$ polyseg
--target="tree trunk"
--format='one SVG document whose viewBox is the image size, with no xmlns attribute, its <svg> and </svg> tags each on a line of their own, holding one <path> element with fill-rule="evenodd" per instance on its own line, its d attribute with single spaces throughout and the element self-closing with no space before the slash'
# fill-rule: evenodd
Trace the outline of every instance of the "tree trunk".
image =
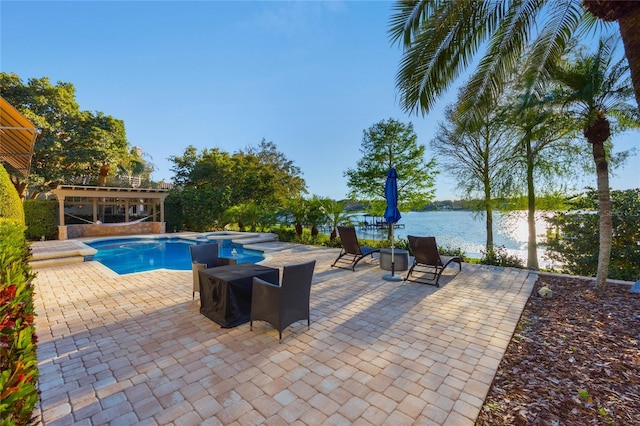
<svg viewBox="0 0 640 426">
<path fill-rule="evenodd" d="M 634 12 L 620 17 L 618 21 L 621 35 L 625 49 L 625 54 L 629 64 L 632 83 L 638 108 L 640 112 L 640 5 L 634 9 Z"/>
<path fill-rule="evenodd" d="M 302 225 L 301 226 L 300 222 L 296 222 L 295 227 L 296 235 L 297 233 L 298 237 L 301 237 L 303 232 Z"/>
<path fill-rule="evenodd" d="M 486 247 L 487 253 L 493 250 L 494 246 L 493 233 L 493 213 L 491 196 L 490 185 L 489 181 L 485 180 L 484 186 L 485 200 L 486 226 Z"/>
<path fill-rule="evenodd" d="M 625 50 L 625 55 L 629 64 L 632 83 L 638 108 L 640 110 L 640 7 L 640 1 L 636 0 L 619 1 L 605 0 L 583 0 L 583 4 L 586 9 L 595 16 L 600 19 L 608 22 L 617 21 Z"/>
<path fill-rule="evenodd" d="M 10 178 L 12 183 L 21 199 L 23 201 L 26 197 L 27 193 L 26 188 L 27 190 L 27 182 L 19 179 L 18 178 L 11 175 Z"/>
<path fill-rule="evenodd" d="M 528 244 L 527 269 L 538 270 L 539 266 L 537 252 L 537 244 L 536 227 L 535 214 L 536 210 L 535 205 L 535 191 L 533 174 L 534 166 L 534 162 L 533 155 L 531 151 L 531 141 L 527 139 L 527 181 L 528 203 L 528 215 L 527 219 L 528 225 Z"/>
<path fill-rule="evenodd" d="M 106 186 L 106 179 L 108 175 L 110 169 L 110 165 L 102 165 L 100 168 L 98 186 L 102 187 Z"/>
<path fill-rule="evenodd" d="M 332 241 L 336 239 L 337 235 L 337 230 L 338 229 L 334 228 L 331 233 L 330 236 L 330 240 Z"/>
<path fill-rule="evenodd" d="M 609 185 L 608 166 L 604 143 L 593 143 L 593 157 L 596 165 L 598 198 L 599 206 L 599 251 L 596 281 L 596 286 L 598 290 L 603 291 L 606 287 L 607 280 L 609 269 L 613 235 L 612 215 Z"/>
<path fill-rule="evenodd" d="M 311 233 L 312 237 L 317 237 L 317 235 L 319 234 L 319 230 L 318 229 L 314 224 L 311 229 Z"/>
</svg>

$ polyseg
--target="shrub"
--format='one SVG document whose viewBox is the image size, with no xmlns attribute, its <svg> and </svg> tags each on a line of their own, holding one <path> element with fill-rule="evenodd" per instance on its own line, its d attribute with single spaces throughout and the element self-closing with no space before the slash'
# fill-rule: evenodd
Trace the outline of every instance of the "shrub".
<svg viewBox="0 0 640 426">
<path fill-rule="evenodd" d="M 597 192 L 591 189 L 582 197 L 572 202 L 572 210 L 568 212 L 556 212 L 548 221 L 553 232 L 546 239 L 547 253 L 549 259 L 562 263 L 562 271 L 574 275 L 595 276 L 597 271 L 599 239 L 599 215 L 597 209 Z M 611 191 L 613 238 L 608 278 L 632 281 L 636 281 L 640 276 L 640 212 L 640 189 Z"/>
<path fill-rule="evenodd" d="M 29 249 L 24 236 L 25 227 L 12 221 L 0 219 L 0 417 L 3 425 L 24 425 L 33 423 L 32 413 L 39 397 L 36 385 L 38 376 L 36 352 L 36 338 L 34 324 L 34 313 L 32 281 L 34 277 L 28 264 Z"/>
<path fill-rule="evenodd" d="M 19 196 L 13 185 L 7 172 L 4 167 L 0 163 L 0 218 L 12 219 L 18 221 L 18 223 L 23 224 L 25 220 L 23 206 Z"/>
<path fill-rule="evenodd" d="M 29 240 L 38 240 L 43 236 L 47 239 L 57 239 L 58 232 L 57 223 L 57 202 L 54 200 L 24 200 L 25 223 L 27 227 L 25 236 Z"/>
<path fill-rule="evenodd" d="M 481 251 L 483 256 L 480 261 L 480 264 L 489 265 L 499 266 L 504 267 L 508 267 L 525 268 L 524 261 L 516 255 L 509 254 L 504 246 L 500 246 L 486 251 Z"/>
</svg>

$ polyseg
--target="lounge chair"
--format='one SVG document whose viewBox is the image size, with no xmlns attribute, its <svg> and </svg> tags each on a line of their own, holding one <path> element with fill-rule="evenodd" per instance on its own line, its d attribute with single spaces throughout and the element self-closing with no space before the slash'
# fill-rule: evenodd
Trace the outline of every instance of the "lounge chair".
<svg viewBox="0 0 640 426">
<path fill-rule="evenodd" d="M 334 267 L 338 262 L 349 265 L 348 267 L 336 266 L 345 269 L 351 268 L 355 272 L 355 266 L 360 260 L 369 255 L 373 258 L 373 253 L 380 252 L 380 249 L 377 249 L 364 246 L 360 246 L 356 234 L 355 227 L 349 227 L 337 226 L 340 239 L 342 245 L 342 249 L 339 255 L 331 266 Z"/>
<path fill-rule="evenodd" d="M 407 274 L 405 281 L 409 280 L 416 267 L 419 269 L 415 272 L 431 273 L 433 277 L 429 279 L 422 277 L 410 280 L 420 283 L 434 285 L 439 288 L 439 280 L 444 269 L 453 262 L 457 263 L 461 272 L 462 259 L 458 256 L 441 256 L 439 252 L 435 237 L 424 237 L 408 236 L 409 247 L 414 257 L 414 261 Z"/>
<path fill-rule="evenodd" d="M 282 284 L 268 282 L 258 277 L 253 278 L 250 321 L 250 330 L 252 330 L 254 320 L 260 320 L 270 323 L 279 333 L 279 339 L 281 343 L 283 330 L 295 322 L 306 319 L 310 327 L 310 291 L 312 278 L 315 265 L 315 260 L 303 263 L 283 267 Z"/>
<path fill-rule="evenodd" d="M 210 243 L 208 244 L 199 244 L 190 246 L 190 251 L 192 264 L 193 280 L 193 289 L 192 298 L 195 299 L 195 292 L 200 292 L 199 271 L 209 268 L 226 265 L 237 264 L 236 260 L 231 258 L 223 258 L 219 257 L 219 248 L 217 243 Z"/>
</svg>

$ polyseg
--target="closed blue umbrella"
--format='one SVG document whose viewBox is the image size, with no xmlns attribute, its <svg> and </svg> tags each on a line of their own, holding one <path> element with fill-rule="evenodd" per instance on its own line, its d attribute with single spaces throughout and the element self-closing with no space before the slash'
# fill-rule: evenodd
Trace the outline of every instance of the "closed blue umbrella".
<svg viewBox="0 0 640 426">
<path fill-rule="evenodd" d="M 385 195 L 387 206 L 384 215 L 385 220 L 390 227 L 391 233 L 391 276 L 384 276 L 383 278 L 394 281 L 400 280 L 394 276 L 395 263 L 394 254 L 394 225 L 401 219 L 401 215 L 398 206 L 397 175 L 396 171 L 393 167 L 388 170 L 385 186 Z"/>
</svg>

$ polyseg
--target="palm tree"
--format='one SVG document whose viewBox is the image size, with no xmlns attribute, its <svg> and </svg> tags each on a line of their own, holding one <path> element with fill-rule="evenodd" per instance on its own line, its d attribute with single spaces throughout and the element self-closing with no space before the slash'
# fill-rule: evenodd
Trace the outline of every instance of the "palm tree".
<svg viewBox="0 0 640 426">
<path fill-rule="evenodd" d="M 392 42 L 400 42 L 405 49 L 396 79 L 401 105 L 405 111 L 427 113 L 431 110 L 437 100 L 469 65 L 480 49 L 487 48 L 464 92 L 462 110 L 481 115 L 482 111 L 474 107 L 491 105 L 502 91 L 509 78 L 516 70 L 526 76 L 531 85 L 541 81 L 547 76 L 550 68 L 560 57 L 571 37 L 594 21 L 577 0 L 497 0 L 493 1 L 401 0 L 395 4 L 389 27 Z M 583 0 L 586 8 L 600 18 L 618 21 L 630 64 L 636 99 L 640 109 L 640 33 L 637 26 L 640 21 L 640 1 L 635 0 L 622 2 L 595 0 Z M 517 70 L 521 58 L 528 44 L 532 44 L 532 66 L 525 70 Z M 537 38 L 530 43 L 534 32 Z"/>
<path fill-rule="evenodd" d="M 614 63 L 614 51 L 617 41 L 611 38 L 600 40 L 597 51 L 592 54 L 579 53 L 573 62 L 561 62 L 551 69 L 551 77 L 563 86 L 558 98 L 563 99 L 568 109 L 582 125 L 584 137 L 591 145 L 593 158 L 596 166 L 599 213 L 599 252 L 596 285 L 602 291 L 605 287 L 609 268 L 613 231 L 609 183 L 609 177 L 606 142 L 612 134 L 612 120 L 618 130 L 634 127 L 640 127 L 640 122 L 637 109 L 628 103 L 632 98 L 634 93 L 628 77 L 628 65 L 624 58 Z"/>
<path fill-rule="evenodd" d="M 287 213 L 293 217 L 295 226 L 295 230 L 299 240 L 302 236 L 303 232 L 303 223 L 306 217 L 308 209 L 308 205 L 307 200 L 299 196 L 287 200 L 285 209 Z"/>
<path fill-rule="evenodd" d="M 335 240 L 337 236 L 337 226 L 345 224 L 352 224 L 348 214 L 345 210 L 346 205 L 346 201 L 335 201 L 330 199 L 322 200 L 322 205 L 321 210 L 324 214 L 326 220 L 331 228 L 330 240 Z"/>
</svg>

